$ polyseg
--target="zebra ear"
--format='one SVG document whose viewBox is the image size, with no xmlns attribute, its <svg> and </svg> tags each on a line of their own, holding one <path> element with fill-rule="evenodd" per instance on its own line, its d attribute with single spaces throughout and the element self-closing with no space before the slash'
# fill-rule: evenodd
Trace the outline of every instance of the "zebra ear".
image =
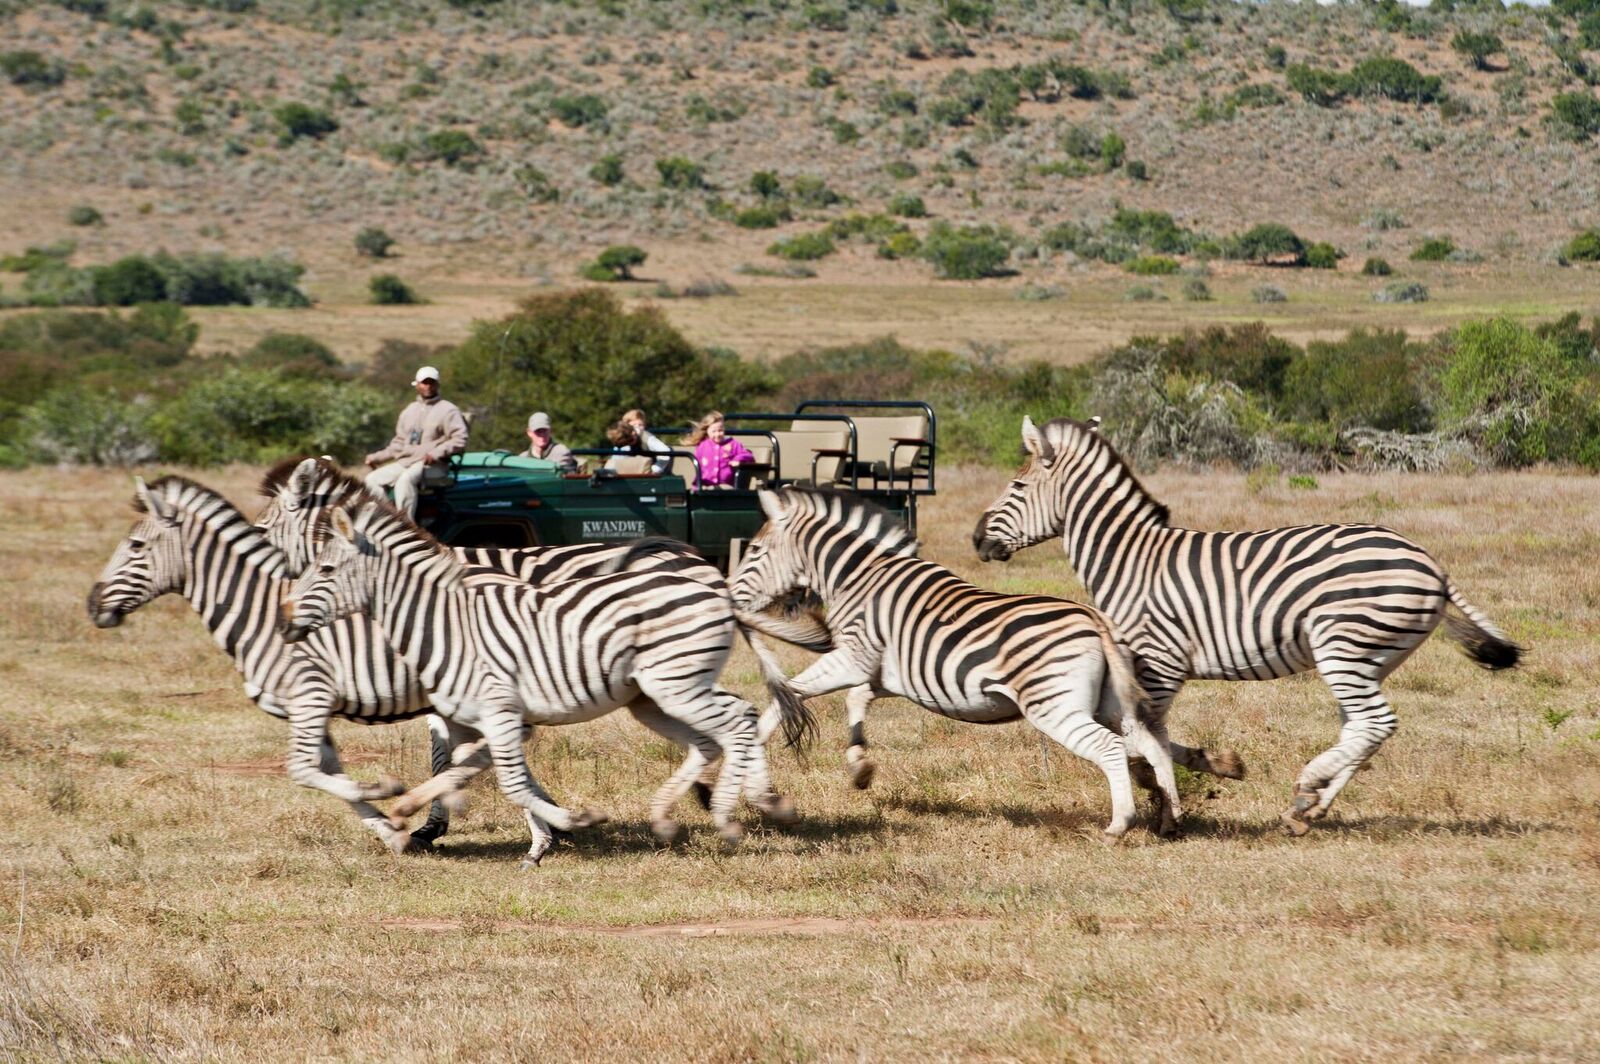
<svg viewBox="0 0 1600 1064">
<path fill-rule="evenodd" d="M 134 480 L 136 492 L 135 502 L 138 509 L 168 524 L 174 523 L 174 519 L 170 508 L 161 500 L 152 494 L 142 477 L 135 476 Z"/>
<path fill-rule="evenodd" d="M 298 509 L 311 494 L 318 470 L 318 459 L 308 458 L 298 464 L 287 480 L 284 501 L 284 508 L 291 511 Z"/>
<path fill-rule="evenodd" d="M 354 544 L 356 540 L 356 532 L 350 514 L 342 507 L 334 507 L 329 514 L 329 525 L 333 534 L 349 543 Z"/>
<path fill-rule="evenodd" d="M 1053 451 L 1043 434 L 1033 422 L 1029 416 L 1025 415 L 1022 426 L 1022 439 L 1025 452 L 1035 456 L 1048 465 L 1053 461 L 1054 456 Z"/>
<path fill-rule="evenodd" d="M 1101 426 L 1102 420 L 1099 415 L 1094 415 L 1088 419 L 1087 423 L 1090 431 L 1097 433 Z"/>
<path fill-rule="evenodd" d="M 784 510 L 781 501 L 776 493 L 768 490 L 760 490 L 758 494 L 758 499 L 762 508 L 769 520 L 776 522 L 781 520 L 784 514 Z"/>
</svg>

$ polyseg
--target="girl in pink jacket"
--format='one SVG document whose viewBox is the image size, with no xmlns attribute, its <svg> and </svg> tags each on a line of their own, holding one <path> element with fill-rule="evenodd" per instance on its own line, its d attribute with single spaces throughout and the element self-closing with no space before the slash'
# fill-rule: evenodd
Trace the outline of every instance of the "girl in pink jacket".
<svg viewBox="0 0 1600 1064">
<path fill-rule="evenodd" d="M 735 439 L 725 434 L 724 414 L 713 410 L 699 421 L 685 443 L 693 446 L 699 469 L 699 488 L 731 487 L 734 483 L 736 467 L 754 461 L 751 452 Z"/>
</svg>

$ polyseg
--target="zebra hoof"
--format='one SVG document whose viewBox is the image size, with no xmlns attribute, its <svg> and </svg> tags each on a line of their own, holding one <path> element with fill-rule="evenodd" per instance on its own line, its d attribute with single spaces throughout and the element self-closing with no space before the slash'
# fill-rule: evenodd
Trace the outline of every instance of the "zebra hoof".
<svg viewBox="0 0 1600 1064">
<path fill-rule="evenodd" d="M 698 780 L 692 784 L 692 789 L 696 799 L 702 809 L 709 811 L 711 807 L 712 788 L 705 783 Z"/>
<path fill-rule="evenodd" d="M 609 821 L 609 815 L 602 811 L 591 808 L 586 808 L 572 815 L 571 820 L 572 831 L 574 831 L 603 824 Z"/>
<path fill-rule="evenodd" d="M 1114 848 L 1120 846 L 1123 840 L 1123 832 L 1115 832 L 1107 830 L 1099 835 L 1099 841 L 1105 846 L 1109 848 Z"/>
<path fill-rule="evenodd" d="M 853 787 L 858 790 L 865 790 L 870 788 L 875 777 L 876 765 L 870 760 L 864 758 L 849 767 L 850 781 Z"/>
<path fill-rule="evenodd" d="M 430 820 L 410 833 L 413 841 L 429 844 L 429 846 L 447 833 L 447 824 Z"/>
<path fill-rule="evenodd" d="M 795 824 L 799 818 L 793 801 L 785 796 L 775 796 L 760 808 L 765 818 L 777 824 L 786 826 Z"/>
<path fill-rule="evenodd" d="M 421 837 L 413 832 L 408 838 L 403 852 L 410 855 L 421 854 L 430 854 L 435 852 L 435 847 L 431 838 Z"/>
<path fill-rule="evenodd" d="M 1232 779 L 1243 779 L 1246 775 L 1246 767 L 1238 752 L 1232 749 L 1214 751 L 1206 751 L 1205 758 L 1210 772 L 1217 777 Z"/>
<path fill-rule="evenodd" d="M 412 846 L 410 833 L 403 831 L 399 831 L 391 834 L 384 840 L 387 846 L 395 856 L 401 856 L 411 851 Z"/>
<path fill-rule="evenodd" d="M 659 844 L 664 847 L 671 847 L 681 831 L 681 824 L 669 818 L 663 818 L 652 821 L 650 826 L 653 835 Z"/>
<path fill-rule="evenodd" d="M 1297 811 L 1292 809 L 1281 814 L 1280 821 L 1286 833 L 1293 837 L 1302 837 L 1310 831 L 1310 825 L 1298 815 Z"/>
<path fill-rule="evenodd" d="M 719 829 L 723 844 L 728 850 L 736 849 L 744 839 L 745 830 L 743 826 L 736 822 L 730 822 Z"/>
<path fill-rule="evenodd" d="M 1175 841 L 1183 838 L 1184 833 L 1180 824 L 1172 821 L 1162 823 L 1158 827 L 1156 833 L 1159 838 L 1169 841 Z"/>
<path fill-rule="evenodd" d="M 538 869 L 542 855 L 540 857 L 526 856 L 519 863 L 519 869 L 523 871 L 534 871 Z"/>
</svg>

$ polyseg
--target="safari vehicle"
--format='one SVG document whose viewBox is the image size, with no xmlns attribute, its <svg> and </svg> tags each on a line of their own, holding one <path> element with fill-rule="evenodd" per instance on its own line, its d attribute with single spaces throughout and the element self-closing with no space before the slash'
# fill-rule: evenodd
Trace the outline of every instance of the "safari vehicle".
<svg viewBox="0 0 1600 1064">
<path fill-rule="evenodd" d="M 724 567 L 737 561 L 740 548 L 765 522 L 755 491 L 792 484 L 828 486 L 861 494 L 903 518 L 914 530 L 918 498 L 936 492 L 936 417 L 930 405 L 916 401 L 807 400 L 788 413 L 754 412 L 726 414 L 725 429 L 751 451 L 755 462 L 740 468 L 734 487 L 697 490 L 698 470 L 692 451 L 673 449 L 667 469 L 657 475 L 651 458 L 593 450 L 574 450 L 591 468 L 578 474 L 562 474 L 553 463 L 500 451 L 464 453 L 451 461 L 442 480 L 425 488 L 419 500 L 418 522 L 451 545 L 517 547 L 628 540 L 657 534 L 682 540 Z M 688 433 L 686 427 L 656 430 L 665 440 Z"/>
</svg>

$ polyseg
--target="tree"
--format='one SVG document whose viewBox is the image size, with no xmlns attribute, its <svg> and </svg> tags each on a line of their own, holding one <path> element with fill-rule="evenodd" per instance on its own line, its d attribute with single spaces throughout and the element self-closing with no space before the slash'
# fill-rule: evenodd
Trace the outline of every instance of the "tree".
<svg viewBox="0 0 1600 1064">
<path fill-rule="evenodd" d="M 597 257 L 596 264 L 611 275 L 614 280 L 633 280 L 632 269 L 643 264 L 647 258 L 647 253 L 641 248 L 632 245 L 610 246 Z"/>
<path fill-rule="evenodd" d="M 1307 246 L 1289 227 L 1280 223 L 1260 223 L 1244 233 L 1231 238 L 1229 250 L 1231 258 L 1267 264 L 1273 260 L 1292 256 L 1296 264 L 1300 263 Z"/>
<path fill-rule="evenodd" d="M 1494 33 L 1460 30 L 1451 41 L 1452 48 L 1471 62 L 1475 69 L 1486 71 L 1492 69 L 1488 61 L 1490 56 L 1504 51 L 1504 46 L 1500 37 Z"/>
<path fill-rule="evenodd" d="M 286 145 L 300 138 L 319 139 L 339 128 L 339 124 L 326 112 L 298 102 L 292 102 L 281 105 L 273 111 L 273 115 L 283 128 L 280 137 L 280 145 Z"/>
<path fill-rule="evenodd" d="M 711 409 L 746 409 L 775 386 L 768 373 L 756 367 L 697 348 L 678 332 L 656 308 L 646 306 L 629 313 L 612 293 L 599 287 L 533 296 L 523 301 L 516 312 L 498 321 L 478 321 L 470 339 L 444 361 L 454 401 L 475 413 L 473 436 L 479 447 L 502 446 L 520 441 L 527 416 L 533 410 L 548 409 L 567 440 L 575 446 L 599 442 L 606 426 L 631 407 L 645 408 L 659 424 L 687 423 Z"/>
<path fill-rule="evenodd" d="M 383 229 L 376 227 L 365 227 L 358 232 L 354 239 L 355 248 L 362 256 L 374 258 L 384 258 L 395 242 Z"/>
</svg>

